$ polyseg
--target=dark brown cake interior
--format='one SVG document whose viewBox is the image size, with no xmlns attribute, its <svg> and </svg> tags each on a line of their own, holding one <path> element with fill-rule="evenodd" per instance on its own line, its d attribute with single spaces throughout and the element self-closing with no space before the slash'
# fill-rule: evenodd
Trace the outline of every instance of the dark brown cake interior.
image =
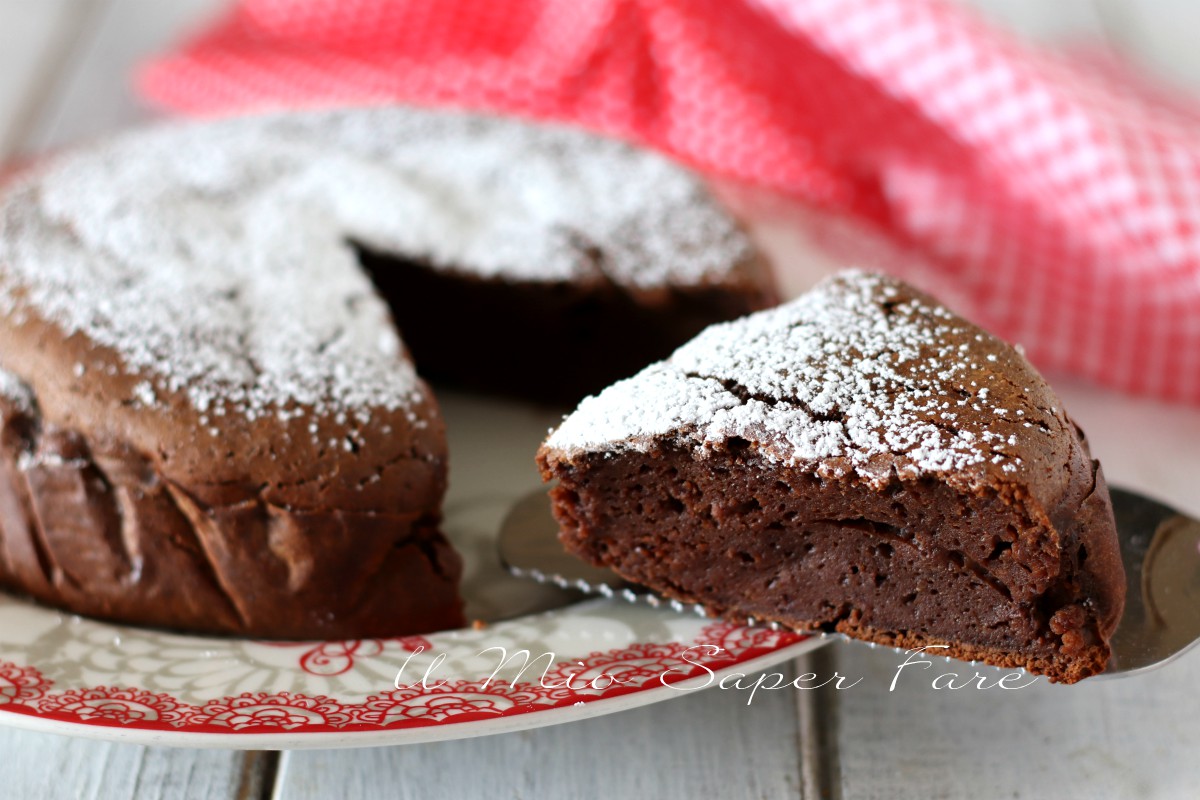
<svg viewBox="0 0 1200 800">
<path fill-rule="evenodd" d="M 725 459 L 698 461 L 685 451 L 670 447 L 639 460 L 594 456 L 570 471 L 569 485 L 552 491 L 565 547 L 590 562 L 611 567 L 625 577 L 680 600 L 703 603 L 711 614 L 776 621 L 796 629 L 837 631 L 898 646 L 949 645 L 942 653 L 1007 666 L 1024 666 L 1069 682 L 1103 670 L 1108 655 L 1095 608 L 1075 604 L 1088 555 L 1089 517 L 1108 513 L 1107 499 L 1087 490 L 1066 530 L 1071 542 L 1059 553 L 1053 529 L 1037 524 L 1019 501 L 987 490 L 973 495 L 959 493 L 934 480 L 893 481 L 882 491 L 867 491 L 850 480 L 823 480 L 806 471 L 764 469 L 750 449 L 738 449 L 736 441 Z"/>
<path fill-rule="evenodd" d="M 550 403 L 572 403 L 668 354 L 715 321 L 731 319 L 771 305 L 776 301 L 765 266 L 754 255 L 720 282 L 639 290 L 599 278 L 568 282 L 490 279 L 375 252 L 356 244 L 359 259 L 390 306 L 405 341 L 423 375 L 434 383 Z M 462 320 L 463 328 L 447 327 L 447 319 Z M 592 256 L 602 263 L 604 253 L 597 251 Z"/>
</svg>

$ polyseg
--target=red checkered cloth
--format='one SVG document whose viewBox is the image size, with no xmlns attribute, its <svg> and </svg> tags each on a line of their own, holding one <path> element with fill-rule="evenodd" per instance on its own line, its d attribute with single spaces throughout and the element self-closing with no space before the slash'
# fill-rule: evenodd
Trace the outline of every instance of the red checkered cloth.
<svg viewBox="0 0 1200 800">
<path fill-rule="evenodd" d="M 1034 362 L 1128 390 L 1176 400 L 1200 402 L 1200 117 L 1110 69 L 1032 50 L 954 6 L 924 0 L 244 0 L 223 21 L 178 52 L 149 63 L 139 76 L 142 92 L 162 106 L 202 114 L 254 108 L 397 101 L 476 107 L 573 122 L 658 147 L 705 171 L 776 190 L 830 215 L 882 233 L 905 254 L 891 268 L 950 298 L 960 311 L 1027 349 Z"/>
</svg>

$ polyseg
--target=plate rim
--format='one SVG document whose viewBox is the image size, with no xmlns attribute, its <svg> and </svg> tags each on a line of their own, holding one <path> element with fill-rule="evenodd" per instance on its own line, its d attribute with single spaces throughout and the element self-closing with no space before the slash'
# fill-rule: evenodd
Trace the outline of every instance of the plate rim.
<svg viewBox="0 0 1200 800">
<path fill-rule="evenodd" d="M 71 720 L 48 716 L 20 703 L 0 704 L 0 726 L 87 739 L 154 746 L 235 750 L 344 749 L 427 743 L 501 734 L 550 726 L 615 713 L 714 688 L 723 680 L 735 674 L 751 675 L 830 643 L 833 638 L 819 633 L 800 633 L 801 639 L 763 653 L 758 651 L 746 658 L 735 657 L 731 663 L 671 683 L 652 682 L 623 693 L 595 696 L 574 703 L 462 721 L 450 720 L 418 726 L 377 729 L 356 728 L 337 731 L 300 729 L 278 732 L 244 731 L 203 731 L 139 726 L 133 722 L 123 722 L 102 718 L 90 720 Z"/>
</svg>

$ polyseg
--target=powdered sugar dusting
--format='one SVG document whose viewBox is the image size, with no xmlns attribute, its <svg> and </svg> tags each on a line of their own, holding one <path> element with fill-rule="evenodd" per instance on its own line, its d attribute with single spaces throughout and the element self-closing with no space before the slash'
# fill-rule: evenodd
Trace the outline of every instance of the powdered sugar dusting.
<svg viewBox="0 0 1200 800">
<path fill-rule="evenodd" d="M 35 401 L 31 389 L 15 375 L 0 368 L 0 397 L 17 411 L 23 413 L 31 413 L 35 407 Z"/>
<path fill-rule="evenodd" d="M 164 127 L 143 131 L 62 158 L 9 190 L 0 212 L 0 313 L 19 314 L 23 306 L 120 353 L 129 368 L 145 373 L 149 383 L 138 385 L 137 402 L 152 403 L 161 390 L 185 392 L 199 411 L 233 408 L 252 416 L 308 405 L 320 409 L 410 408 L 422 391 L 380 299 L 357 262 L 352 243 L 476 275 L 533 280 L 568 280 L 590 275 L 633 287 L 702 281 L 725 270 L 749 251 L 745 238 L 694 177 L 664 158 L 576 131 L 475 116 L 401 109 L 288 114 Z"/>
<path fill-rule="evenodd" d="M 1016 352 L 900 283 L 879 275 L 848 271 L 826 281 L 805 296 L 780 307 L 709 328 L 667 359 L 583 402 L 548 439 L 545 447 L 571 454 L 586 450 L 648 450 L 664 435 L 691 444 L 702 453 L 726 449 L 734 439 L 755 447 L 769 462 L 794 466 L 818 463 L 836 475 L 850 472 L 881 481 L 895 468 L 905 477 L 926 473 L 947 473 L 990 462 L 1006 473 L 1019 470 L 1022 460 L 1012 452 L 1020 436 L 1045 435 L 1050 410 L 1026 405 L 1018 411 L 996 404 L 997 399 L 1010 406 L 1023 395 L 999 372 L 1002 364 L 1029 368 Z"/>
</svg>

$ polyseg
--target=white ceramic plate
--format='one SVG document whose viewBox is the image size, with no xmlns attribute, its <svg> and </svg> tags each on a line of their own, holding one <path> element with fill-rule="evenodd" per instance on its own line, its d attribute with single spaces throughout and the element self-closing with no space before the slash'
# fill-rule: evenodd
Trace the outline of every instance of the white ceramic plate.
<svg viewBox="0 0 1200 800">
<path fill-rule="evenodd" d="M 467 563 L 463 584 L 470 617 L 488 622 L 473 628 L 397 639 L 286 643 L 190 636 L 102 623 L 56 612 L 0 593 L 0 724 L 95 738 L 192 747 L 259 748 L 353 747 L 442 740 L 531 728 L 609 713 L 674 697 L 707 686 L 732 673 L 752 674 L 823 644 L 823 640 L 609 600 L 588 600 L 561 606 L 562 592 L 510 577 L 497 562 L 494 533 L 511 503 L 539 484 L 531 456 L 557 413 L 441 392 L 451 438 L 451 491 L 447 500 L 445 529 Z"/>
</svg>

